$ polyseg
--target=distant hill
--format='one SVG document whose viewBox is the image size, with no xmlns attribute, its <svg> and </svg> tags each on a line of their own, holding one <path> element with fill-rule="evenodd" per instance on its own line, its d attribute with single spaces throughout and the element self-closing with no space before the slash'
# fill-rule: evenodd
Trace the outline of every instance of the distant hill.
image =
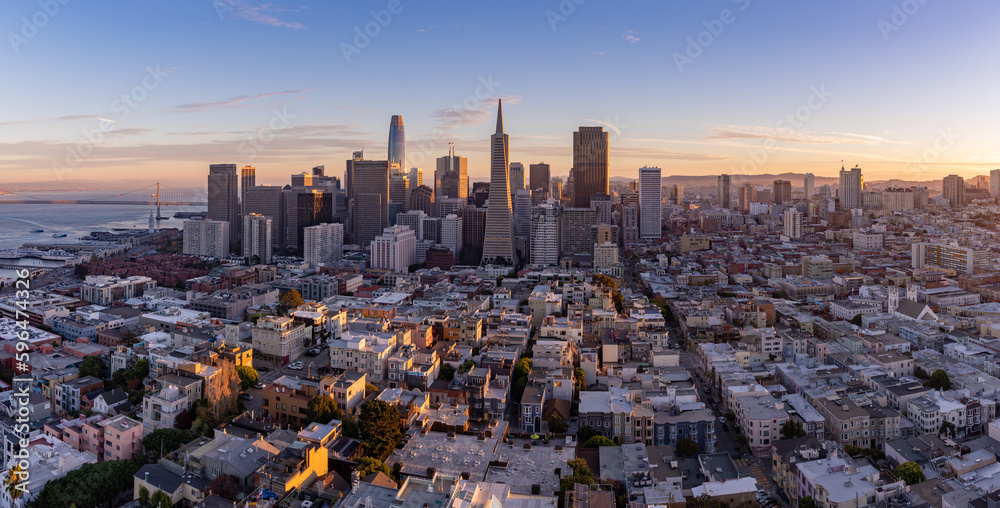
<svg viewBox="0 0 1000 508">
<path fill-rule="evenodd" d="M 757 186 L 771 186 L 775 180 L 789 180 L 794 187 L 802 188 L 803 184 L 804 174 L 798 173 L 783 173 L 779 174 L 763 174 L 755 175 L 731 174 L 731 187 L 735 188 L 746 183 Z M 662 178 L 663 185 L 684 185 L 689 188 L 710 188 L 717 185 L 717 175 L 671 175 Z M 942 184 L 942 179 L 922 181 L 894 179 L 884 180 L 865 180 L 866 187 L 877 189 L 892 187 L 902 187 L 921 186 L 940 191 Z M 988 187 L 989 175 L 980 175 L 965 180 L 966 185 L 971 187 L 982 186 Z M 831 177 L 815 176 L 815 186 L 829 185 L 837 187 L 839 183 L 839 177 Z M 612 184 L 626 184 L 634 179 L 622 177 L 614 177 L 610 179 Z"/>
</svg>

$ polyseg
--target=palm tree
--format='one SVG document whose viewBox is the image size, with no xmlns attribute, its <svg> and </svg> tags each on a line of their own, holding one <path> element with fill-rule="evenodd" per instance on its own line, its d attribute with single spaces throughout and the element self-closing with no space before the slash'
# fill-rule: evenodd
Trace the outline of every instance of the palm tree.
<svg viewBox="0 0 1000 508">
<path fill-rule="evenodd" d="M 9 496 L 14 500 L 18 499 L 26 492 L 23 490 L 18 488 L 21 482 L 21 477 L 24 470 L 20 465 L 20 463 L 16 463 L 9 471 L 5 483 L 5 487 Z"/>
</svg>

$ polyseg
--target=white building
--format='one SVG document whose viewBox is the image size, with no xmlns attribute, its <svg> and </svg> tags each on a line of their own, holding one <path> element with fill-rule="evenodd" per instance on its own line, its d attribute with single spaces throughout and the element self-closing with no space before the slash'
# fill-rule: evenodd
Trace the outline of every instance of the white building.
<svg viewBox="0 0 1000 508">
<path fill-rule="evenodd" d="M 882 250 L 884 243 L 884 235 L 880 233 L 859 231 L 853 232 L 853 248 L 857 251 L 861 251 Z"/>
<path fill-rule="evenodd" d="M 416 263 L 416 235 L 409 227 L 397 225 L 385 228 L 382 235 L 376 236 L 371 245 L 371 268 L 390 270 L 394 272 L 407 272 L 410 266 Z M 459 225 L 459 234 L 462 229 Z"/>
<path fill-rule="evenodd" d="M 410 227 L 414 232 L 418 241 L 425 239 L 423 232 L 424 219 L 427 219 L 427 214 L 421 210 L 411 210 L 404 213 L 397 214 L 396 224 L 398 225 Z"/>
<path fill-rule="evenodd" d="M 595 268 L 606 268 L 619 264 L 619 248 L 617 244 L 608 242 L 609 243 L 595 244 L 593 258 L 593 264 Z"/>
<path fill-rule="evenodd" d="M 303 255 L 306 263 L 313 267 L 325 263 L 330 263 L 340 260 L 343 255 L 343 248 L 344 226 L 338 223 L 330 223 L 307 227 L 303 229 L 304 241 Z"/>
<path fill-rule="evenodd" d="M 803 234 L 802 224 L 803 214 L 794 209 L 786 209 L 783 215 L 784 223 L 784 235 L 790 239 L 796 240 L 801 239 Z"/>
<path fill-rule="evenodd" d="M 226 221 L 194 220 L 186 220 L 183 226 L 183 253 L 191 255 L 204 256 L 223 258 L 230 256 L 230 224 Z"/>
<path fill-rule="evenodd" d="M 450 249 L 454 255 L 455 259 L 459 258 L 463 245 L 463 219 L 455 214 L 449 214 L 441 220 L 440 244 Z"/>
<path fill-rule="evenodd" d="M 249 260 L 253 264 L 270 264 L 272 255 L 272 218 L 254 213 L 243 216 L 243 256 Z"/>
<path fill-rule="evenodd" d="M 659 239 L 661 235 L 661 227 L 662 205 L 661 169 L 654 167 L 644 167 L 639 169 L 639 233 L 641 239 Z"/>
<path fill-rule="evenodd" d="M 530 251 L 530 263 L 534 265 L 556 266 L 559 261 L 559 211 L 558 204 L 551 199 L 532 209 Z"/>
</svg>

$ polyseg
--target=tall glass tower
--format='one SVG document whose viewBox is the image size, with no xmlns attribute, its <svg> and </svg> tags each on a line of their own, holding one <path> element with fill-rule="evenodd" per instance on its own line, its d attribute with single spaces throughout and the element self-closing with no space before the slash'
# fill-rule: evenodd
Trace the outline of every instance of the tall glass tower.
<svg viewBox="0 0 1000 508">
<path fill-rule="evenodd" d="M 405 132 L 403 120 L 401 115 L 393 115 L 390 123 L 388 143 L 388 160 L 390 164 L 390 168 L 393 176 L 406 176 L 405 151 Z"/>
</svg>

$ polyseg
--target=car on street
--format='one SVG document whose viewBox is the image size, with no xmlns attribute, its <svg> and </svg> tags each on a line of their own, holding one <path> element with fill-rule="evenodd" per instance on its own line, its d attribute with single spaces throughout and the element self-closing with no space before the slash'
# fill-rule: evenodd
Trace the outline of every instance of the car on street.
<svg viewBox="0 0 1000 508">
<path fill-rule="evenodd" d="M 246 393 L 240 393 L 239 398 L 243 400 L 249 401 L 253 400 L 253 395 Z"/>
<path fill-rule="evenodd" d="M 292 370 L 301 370 L 304 366 L 303 362 L 298 362 L 298 361 L 292 363 L 288 365 L 288 368 Z"/>
<path fill-rule="evenodd" d="M 717 419 L 719 419 L 720 423 L 726 423 L 726 419 L 724 417 L 721 416 Z"/>
<path fill-rule="evenodd" d="M 307 350 L 305 354 L 308 356 L 318 356 L 319 352 L 316 348 Z"/>
</svg>

